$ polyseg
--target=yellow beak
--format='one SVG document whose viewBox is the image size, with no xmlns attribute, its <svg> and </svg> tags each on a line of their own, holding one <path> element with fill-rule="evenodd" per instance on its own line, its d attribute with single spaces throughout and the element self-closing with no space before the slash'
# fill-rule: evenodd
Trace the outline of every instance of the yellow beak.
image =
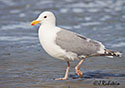
<svg viewBox="0 0 125 88">
<path fill-rule="evenodd" d="M 32 27 L 33 26 L 41 22 L 39 21 L 34 20 L 34 21 L 31 22 Z"/>
</svg>

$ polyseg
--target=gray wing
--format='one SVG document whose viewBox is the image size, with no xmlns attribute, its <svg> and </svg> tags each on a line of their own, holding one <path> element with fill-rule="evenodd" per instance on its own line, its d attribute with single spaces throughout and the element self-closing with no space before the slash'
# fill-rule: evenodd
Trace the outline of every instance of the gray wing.
<svg viewBox="0 0 125 88">
<path fill-rule="evenodd" d="M 88 56 L 93 54 L 97 54 L 97 53 L 100 49 L 100 47 L 102 47 L 100 43 L 98 41 L 92 40 L 80 35 L 70 31 L 64 30 L 62 30 L 58 32 L 57 35 L 56 40 L 56 44 L 60 46 L 60 47 L 68 52 L 70 52 L 68 51 L 72 52 L 76 53 L 79 57 L 80 55 L 84 55 Z"/>
</svg>

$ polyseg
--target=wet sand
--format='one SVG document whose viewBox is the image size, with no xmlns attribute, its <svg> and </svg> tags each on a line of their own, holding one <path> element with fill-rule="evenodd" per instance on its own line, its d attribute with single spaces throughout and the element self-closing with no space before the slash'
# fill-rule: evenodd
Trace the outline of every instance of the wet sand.
<svg viewBox="0 0 125 88">
<path fill-rule="evenodd" d="M 56 78 L 63 77 L 64 75 L 65 70 L 66 66 L 66 62 L 64 61 L 58 60 L 50 57 L 45 53 L 43 52 L 41 55 L 38 51 L 36 56 L 35 54 L 31 56 L 31 53 L 27 53 L 30 54 L 26 56 L 26 55 L 22 57 L 22 55 L 14 56 L 13 58 L 13 55 L 6 55 L 1 59 L 0 60 L 0 78 L 1 76 L 0 87 L 3 88 L 15 88 L 13 87 L 20 88 L 85 88 L 100 88 L 98 87 L 105 88 L 117 88 L 123 88 L 125 87 L 124 82 L 125 84 L 124 64 L 123 60 L 122 62 L 118 61 L 124 58 L 117 58 L 111 59 L 99 57 L 97 58 L 87 58 L 83 64 L 82 63 L 81 69 L 84 74 L 82 78 L 79 78 L 76 74 L 75 76 L 75 72 L 74 68 L 78 61 L 72 62 L 71 63 L 71 69 L 69 75 L 69 79 L 65 81 L 59 80 L 61 81 L 57 81 L 53 79 Z M 114 85 L 105 85 L 107 86 L 101 85 L 96 85 L 92 84 L 97 80 L 117 81 L 121 85 L 112 86 Z M 42 54 L 44 54 L 43 57 L 45 58 L 41 58 Z M 104 61 L 106 62 L 101 62 Z"/>
</svg>

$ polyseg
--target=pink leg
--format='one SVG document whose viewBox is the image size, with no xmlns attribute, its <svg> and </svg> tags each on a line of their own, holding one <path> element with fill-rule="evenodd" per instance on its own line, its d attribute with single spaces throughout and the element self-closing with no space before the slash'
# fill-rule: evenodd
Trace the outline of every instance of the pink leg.
<svg viewBox="0 0 125 88">
<path fill-rule="evenodd" d="M 83 58 L 76 66 L 75 68 L 76 72 L 76 74 L 80 76 L 81 78 L 83 74 L 80 70 L 80 65 L 84 62 L 85 58 Z"/>
<path fill-rule="evenodd" d="M 70 67 L 70 64 L 68 60 L 67 63 L 67 67 L 64 78 L 58 78 L 54 80 L 67 80 L 68 79 L 68 75 Z"/>
</svg>

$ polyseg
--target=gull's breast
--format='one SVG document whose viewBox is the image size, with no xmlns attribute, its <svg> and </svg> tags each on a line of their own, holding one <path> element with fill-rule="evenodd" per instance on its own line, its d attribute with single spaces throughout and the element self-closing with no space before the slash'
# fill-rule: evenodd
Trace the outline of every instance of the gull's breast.
<svg viewBox="0 0 125 88">
<path fill-rule="evenodd" d="M 63 50 L 55 43 L 56 37 L 57 35 L 55 34 L 61 30 L 50 29 L 46 28 L 40 28 L 39 31 L 39 39 L 42 46 L 45 51 L 50 55 L 56 58 L 64 60 L 65 56 L 65 50 Z"/>
</svg>

